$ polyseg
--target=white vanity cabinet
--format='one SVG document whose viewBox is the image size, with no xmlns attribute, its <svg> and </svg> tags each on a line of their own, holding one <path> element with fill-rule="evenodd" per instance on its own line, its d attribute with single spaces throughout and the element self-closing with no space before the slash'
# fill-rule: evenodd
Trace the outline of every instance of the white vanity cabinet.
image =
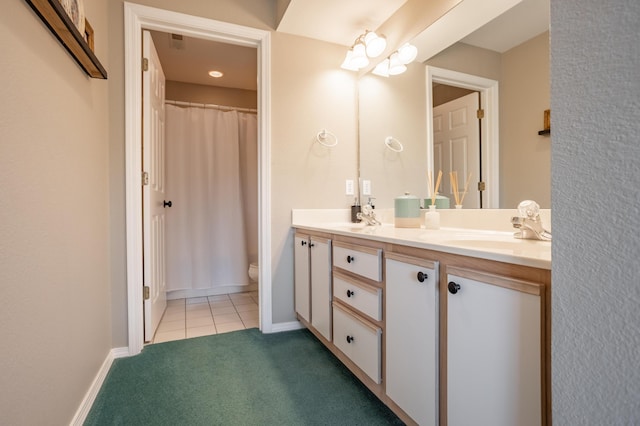
<svg viewBox="0 0 640 426">
<path fill-rule="evenodd" d="M 383 300 L 382 273 L 382 249 L 343 241 L 335 241 L 333 249 L 333 296 L 334 345 L 377 386 L 383 382 L 382 371 Z"/>
<path fill-rule="evenodd" d="M 545 355 L 542 348 L 543 322 L 541 307 L 544 302 L 544 285 L 456 267 L 447 267 L 446 316 L 446 413 L 448 426 L 465 426 L 473 424 L 499 426 L 539 426 L 543 424 L 542 393 L 542 363 Z"/>
<path fill-rule="evenodd" d="M 550 383 L 550 296 L 551 272 L 549 268 L 503 259 L 473 251 L 463 254 L 433 247 L 422 247 L 425 231 L 416 230 L 415 240 L 408 240 L 405 228 L 397 239 L 375 234 L 361 235 L 310 227 L 297 230 L 295 238 L 295 303 L 298 318 L 362 383 L 408 425 L 466 426 L 471 425 L 513 426 L 550 426 L 552 422 Z"/>
<path fill-rule="evenodd" d="M 299 318 L 310 324 L 324 337 L 330 341 L 332 328 L 331 315 L 331 239 L 303 234 L 296 233 L 294 239 L 294 272 L 295 310 Z"/>
<path fill-rule="evenodd" d="M 416 422 L 421 425 L 438 425 L 438 419 L 438 311 L 438 262 L 387 252 L 385 256 L 386 268 L 386 283 L 385 287 L 386 301 L 386 342 L 385 349 L 386 383 L 385 392 L 390 399 Z"/>
<path fill-rule="evenodd" d="M 310 239 L 309 235 L 296 233 L 294 239 L 294 295 L 295 311 L 299 318 L 309 322 L 311 317 L 310 292 L 310 253 L 309 249 Z"/>
<path fill-rule="evenodd" d="M 316 330 L 330 342 L 332 338 L 332 314 L 331 261 L 331 240 L 323 238 L 312 236 L 310 240 L 311 276 L 311 323 Z"/>
</svg>

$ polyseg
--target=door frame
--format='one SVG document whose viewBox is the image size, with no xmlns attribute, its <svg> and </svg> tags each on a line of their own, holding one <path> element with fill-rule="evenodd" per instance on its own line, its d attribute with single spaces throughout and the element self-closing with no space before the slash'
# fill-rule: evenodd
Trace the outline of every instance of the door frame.
<svg viewBox="0 0 640 426">
<path fill-rule="evenodd" d="M 265 333 L 272 333 L 271 265 L 270 153 L 271 141 L 270 79 L 271 33 L 267 31 L 195 16 L 124 2 L 125 108 L 125 160 L 126 190 L 126 239 L 128 318 L 128 343 L 129 355 L 139 354 L 144 346 L 143 297 L 142 183 L 141 169 L 142 155 L 142 30 L 147 29 L 168 32 L 178 32 L 188 36 L 256 48 L 258 56 L 258 181 L 259 285 L 260 330 Z"/>
<path fill-rule="evenodd" d="M 451 86 L 460 87 L 480 92 L 481 96 L 480 104 L 485 113 L 481 128 L 481 144 L 482 165 L 481 170 L 483 179 L 487 184 L 484 192 L 486 208 L 499 209 L 499 102 L 498 81 L 450 70 L 430 66 L 426 66 L 427 135 L 427 166 L 429 174 L 433 172 L 433 149 L 434 145 L 433 126 L 433 83 L 439 83 Z"/>
</svg>

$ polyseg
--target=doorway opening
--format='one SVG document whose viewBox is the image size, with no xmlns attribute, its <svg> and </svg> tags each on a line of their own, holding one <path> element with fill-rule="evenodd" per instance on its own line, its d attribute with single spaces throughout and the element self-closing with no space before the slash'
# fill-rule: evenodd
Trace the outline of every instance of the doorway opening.
<svg viewBox="0 0 640 426">
<path fill-rule="evenodd" d="M 126 159 L 126 216 L 127 238 L 128 338 L 130 356 L 141 352 L 144 343 L 143 324 L 143 298 L 142 183 L 141 165 L 142 161 L 142 80 L 141 76 L 142 62 L 142 30 L 152 30 L 170 33 L 177 33 L 196 38 L 256 48 L 258 59 L 258 108 L 260 115 L 257 128 L 258 138 L 258 240 L 259 284 L 259 325 L 262 332 L 272 332 L 270 242 L 270 108 L 269 66 L 270 50 L 270 33 L 266 31 L 125 2 L 125 137 Z"/>
<path fill-rule="evenodd" d="M 455 71 L 447 70 L 427 65 L 426 69 L 427 113 L 427 141 L 428 169 L 429 173 L 433 173 L 437 161 L 434 154 L 434 106 L 433 102 L 434 96 L 434 83 L 465 89 L 480 93 L 480 109 L 484 111 L 484 116 L 479 131 L 482 143 L 479 155 L 481 159 L 478 177 L 481 176 L 484 183 L 483 199 L 482 208 L 499 208 L 499 98 L 497 81 Z M 464 181 L 463 177 L 458 181 Z"/>
<path fill-rule="evenodd" d="M 166 79 L 163 110 L 164 148 L 162 158 L 166 177 L 164 181 L 166 202 L 162 213 L 166 218 L 161 260 L 164 265 L 148 265 L 145 254 L 145 284 L 153 290 L 154 282 L 146 279 L 147 271 L 165 270 L 167 306 L 152 302 L 163 297 L 150 290 L 150 299 L 145 301 L 145 341 L 155 343 L 209 335 L 259 326 L 258 285 L 255 272 L 258 268 L 258 235 L 257 118 L 257 48 L 190 37 L 180 34 L 145 30 L 144 35 L 151 38 L 149 49 L 157 52 L 159 64 L 153 66 L 153 55 L 144 54 L 149 64 L 146 74 L 155 68 Z M 163 318 L 157 322 L 148 321 L 153 315 Z M 143 154 L 148 152 L 145 139 L 143 143 Z"/>
</svg>

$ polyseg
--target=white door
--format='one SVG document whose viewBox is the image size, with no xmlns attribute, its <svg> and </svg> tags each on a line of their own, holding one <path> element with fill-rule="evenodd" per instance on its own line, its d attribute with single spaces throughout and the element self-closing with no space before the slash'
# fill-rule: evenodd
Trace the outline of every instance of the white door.
<svg viewBox="0 0 640 426">
<path fill-rule="evenodd" d="M 294 275 L 295 279 L 294 283 L 295 297 L 295 311 L 305 321 L 310 322 L 310 267 L 309 244 L 309 237 L 306 235 L 296 234 L 294 239 L 295 243 L 294 258 Z"/>
<path fill-rule="evenodd" d="M 447 417 L 449 426 L 485 425 L 498 426 L 538 426 L 542 424 L 541 391 L 541 299 L 538 295 L 454 275 L 448 273 L 447 284 L 459 287 L 447 291 L 447 364 Z M 522 286 L 521 282 L 515 282 L 514 286 Z"/>
<path fill-rule="evenodd" d="M 467 178 L 471 172 L 471 178 L 467 192 L 462 204 L 464 208 L 480 208 L 480 194 L 477 184 L 480 180 L 480 137 L 479 120 L 476 115 L 479 108 L 479 94 L 475 92 L 433 108 L 434 154 L 434 175 L 437 175 L 438 170 L 442 170 L 443 175 L 439 193 L 450 198 L 451 207 L 456 203 L 449 173 L 453 171 L 457 172 L 458 180 L 458 193 L 462 196 Z"/>
<path fill-rule="evenodd" d="M 438 285 L 437 262 L 430 262 L 420 259 L 411 259 L 407 258 L 402 261 L 393 259 L 394 254 L 388 254 L 386 264 L 386 394 L 415 421 L 421 425 L 438 425 L 438 367 Z"/>
<path fill-rule="evenodd" d="M 332 306 L 331 271 L 331 240 L 327 240 L 314 237 L 311 237 L 310 242 L 311 274 L 311 324 L 330 342 L 332 338 L 332 322 L 331 318 Z"/>
<path fill-rule="evenodd" d="M 144 342 L 151 341 L 166 307 L 165 244 L 165 140 L 164 113 L 165 79 L 159 59 L 149 32 L 143 31 L 143 56 L 148 62 L 147 70 L 143 72 L 143 162 L 142 167 L 147 177 L 143 187 L 143 238 L 144 284 L 149 290 L 145 292 L 144 309 Z"/>
</svg>

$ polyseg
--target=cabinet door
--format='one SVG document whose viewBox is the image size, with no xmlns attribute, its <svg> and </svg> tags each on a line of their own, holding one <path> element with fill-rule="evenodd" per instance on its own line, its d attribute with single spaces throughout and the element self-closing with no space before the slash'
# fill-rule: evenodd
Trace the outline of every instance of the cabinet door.
<svg viewBox="0 0 640 426">
<path fill-rule="evenodd" d="M 331 285 L 331 240 L 311 237 L 310 241 L 311 271 L 311 322 L 314 328 L 324 336 L 327 340 L 331 341 L 331 313 L 332 309 L 331 304 L 332 300 Z"/>
<path fill-rule="evenodd" d="M 522 286 L 523 282 L 487 275 L 494 282 L 490 284 L 480 275 L 478 279 L 448 274 L 447 312 L 447 417 L 449 426 L 483 425 L 502 426 L 540 426 L 541 419 L 541 297 L 535 286 Z"/>
<path fill-rule="evenodd" d="M 302 318 L 308 322 L 310 321 L 310 268 L 309 245 L 309 236 L 301 234 L 296 234 L 294 240 L 295 247 L 294 252 L 294 275 L 295 309 L 296 313 Z"/>
<path fill-rule="evenodd" d="M 438 349 L 438 271 L 437 262 L 431 262 L 388 253 L 386 261 L 386 394 L 415 421 L 421 425 L 438 425 L 437 371 Z"/>
</svg>

